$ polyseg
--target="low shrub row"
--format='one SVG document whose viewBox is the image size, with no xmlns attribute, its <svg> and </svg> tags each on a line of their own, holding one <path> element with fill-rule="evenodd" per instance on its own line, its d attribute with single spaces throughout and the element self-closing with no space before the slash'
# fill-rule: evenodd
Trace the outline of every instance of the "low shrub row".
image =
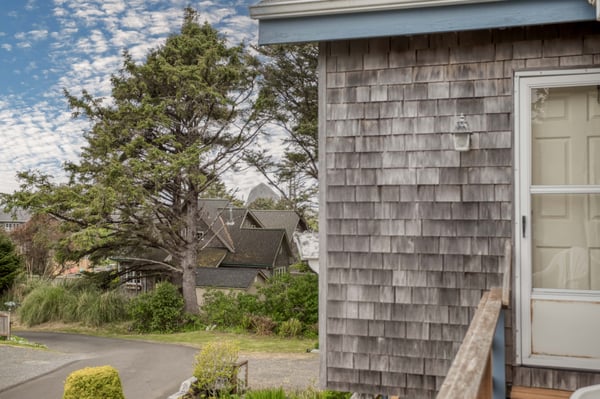
<svg viewBox="0 0 600 399">
<path fill-rule="evenodd" d="M 159 283 L 153 290 L 130 299 L 117 290 L 103 290 L 96 285 L 80 281 L 59 283 L 47 281 L 37 281 L 26 295 L 19 309 L 20 321 L 28 327 L 48 322 L 78 322 L 90 327 L 99 327 L 106 324 L 130 321 L 132 330 L 142 333 L 167 333 L 210 326 L 226 330 L 250 331 L 260 335 L 278 334 L 285 337 L 308 336 L 317 336 L 318 306 L 318 277 L 314 274 L 283 274 L 271 278 L 256 294 L 225 292 L 218 290 L 209 290 L 205 295 L 200 317 L 184 314 L 184 301 L 177 287 L 167 282 Z"/>
<path fill-rule="evenodd" d="M 272 277 L 267 284 L 259 289 L 258 294 L 236 293 L 227 293 L 216 290 L 209 290 L 204 296 L 204 303 L 202 309 L 202 321 L 208 325 L 214 325 L 222 329 L 240 329 L 254 332 L 261 335 L 277 334 L 288 337 L 293 337 L 302 335 L 311 336 L 317 336 L 318 310 L 318 276 L 312 273 L 295 275 L 285 274 Z"/>
</svg>

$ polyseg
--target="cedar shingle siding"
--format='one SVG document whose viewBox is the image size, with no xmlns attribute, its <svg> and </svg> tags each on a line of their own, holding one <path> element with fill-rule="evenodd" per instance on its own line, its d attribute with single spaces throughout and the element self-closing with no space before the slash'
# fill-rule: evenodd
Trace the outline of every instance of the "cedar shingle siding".
<svg viewBox="0 0 600 399">
<path fill-rule="evenodd" d="M 501 260 L 505 241 L 513 238 L 513 75 L 516 70 L 600 65 L 600 23 L 580 23 L 576 24 L 334 42 L 325 43 L 326 94 L 320 104 L 325 107 L 326 183 L 327 284 L 326 299 L 326 384 L 330 389 L 415 398 L 432 398 L 441 385 L 484 290 L 501 285 Z M 519 385 L 569 389 L 599 381 L 592 374 L 528 368 L 508 368 L 508 379 Z M 459 114 L 464 114 L 472 131 L 470 152 L 455 152 L 451 135 Z M 513 362 L 512 314 L 507 314 L 507 363 Z"/>
</svg>

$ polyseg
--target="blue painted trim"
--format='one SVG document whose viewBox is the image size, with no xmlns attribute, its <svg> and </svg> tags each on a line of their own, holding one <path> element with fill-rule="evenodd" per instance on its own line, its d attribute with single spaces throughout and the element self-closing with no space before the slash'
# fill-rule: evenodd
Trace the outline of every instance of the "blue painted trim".
<svg viewBox="0 0 600 399">
<path fill-rule="evenodd" d="M 368 12 L 322 16 L 265 20 L 259 21 L 259 44 L 268 44 L 321 41 L 405 35 L 520 26 L 596 20 L 595 8 L 585 0 L 507 0 L 503 1 L 483 3 L 378 12 Z"/>
<path fill-rule="evenodd" d="M 493 399 L 506 399 L 506 386 L 505 363 L 505 338 L 504 334 L 505 330 L 504 310 L 501 308 L 492 343 L 492 370 L 493 392 Z"/>
</svg>

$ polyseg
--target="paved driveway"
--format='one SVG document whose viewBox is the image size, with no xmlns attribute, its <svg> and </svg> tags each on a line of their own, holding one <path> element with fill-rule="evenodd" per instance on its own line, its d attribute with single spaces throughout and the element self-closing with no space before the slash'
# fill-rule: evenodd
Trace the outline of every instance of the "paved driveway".
<svg viewBox="0 0 600 399">
<path fill-rule="evenodd" d="M 126 399 L 143 399 L 164 398 L 178 390 L 180 382 L 191 375 L 194 355 L 199 350 L 190 347 L 160 344 L 68 334 L 40 332 L 19 332 L 19 335 L 31 341 L 45 344 L 50 351 L 43 351 L 19 348 L 0 347 L 0 397 L 4 399 L 43 398 L 58 399 L 62 397 L 65 379 L 72 371 L 86 367 L 110 365 L 118 370 L 121 378 Z M 18 385 L 2 390 L 1 386 Z M 28 378 L 34 378 L 24 383 L 19 382 Z"/>
<path fill-rule="evenodd" d="M 69 334 L 41 332 L 21 332 L 17 334 L 33 342 L 43 343 L 48 346 L 49 351 L 5 346 L 0 345 L 0 398 L 5 399 L 39 398 L 60 399 L 63 393 L 64 381 L 70 372 L 86 367 L 108 365 L 115 367 L 119 371 L 126 399 L 162 399 L 178 390 L 180 382 L 191 375 L 193 367 L 193 358 L 199 349 L 183 346 L 152 343 Z M 310 386 L 318 386 L 318 354 L 244 354 L 239 358 L 249 360 L 249 388 L 277 387 L 281 386 L 287 389 L 303 389 Z"/>
</svg>

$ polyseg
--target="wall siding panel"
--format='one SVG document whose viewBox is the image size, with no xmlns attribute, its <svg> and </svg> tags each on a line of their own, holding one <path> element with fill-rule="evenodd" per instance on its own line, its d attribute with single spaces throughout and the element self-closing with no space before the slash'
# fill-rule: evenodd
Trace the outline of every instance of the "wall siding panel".
<svg viewBox="0 0 600 399">
<path fill-rule="evenodd" d="M 514 71 L 528 68 L 587 67 L 600 64 L 600 23 L 574 24 L 331 42 L 321 46 L 326 71 L 322 139 L 326 141 L 325 230 L 327 237 L 327 294 L 325 386 L 331 389 L 369 394 L 396 395 L 403 398 L 434 398 L 465 333 L 484 290 L 500 285 L 504 241 L 512 240 L 513 180 L 513 107 L 512 82 Z M 599 374 L 509 366 L 506 377 L 516 385 L 573 390 L 579 386 L 600 383 Z M 472 131 L 472 149 L 466 153 L 453 150 L 452 133 L 459 114 L 464 114 Z M 507 312 L 507 358 L 514 363 L 513 313 Z"/>
</svg>

